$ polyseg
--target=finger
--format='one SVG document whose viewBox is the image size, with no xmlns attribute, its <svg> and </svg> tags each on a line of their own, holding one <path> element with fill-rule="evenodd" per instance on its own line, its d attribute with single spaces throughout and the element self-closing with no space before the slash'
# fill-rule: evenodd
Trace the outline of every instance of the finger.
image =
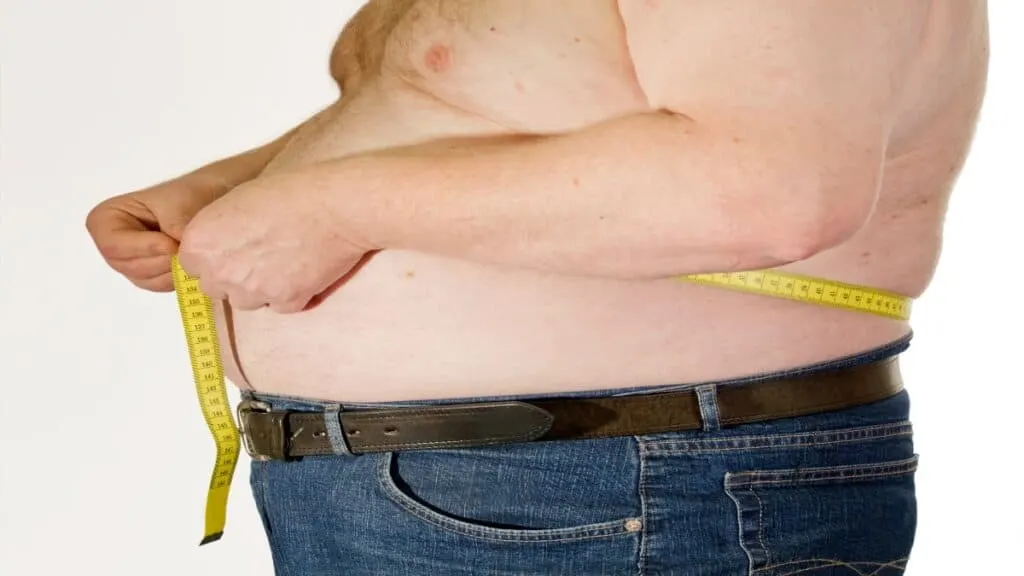
<svg viewBox="0 0 1024 576">
<path fill-rule="evenodd" d="M 109 259 L 107 263 L 116 271 L 132 278 L 144 279 L 151 279 L 170 272 L 170 256 L 166 255 L 160 255 L 156 256 L 152 256 L 128 259 Z"/>
<path fill-rule="evenodd" d="M 297 313 L 303 311 L 310 301 L 310 298 L 301 298 L 303 299 L 294 298 L 294 299 L 272 302 L 269 303 L 270 309 L 276 313 L 285 314 Z"/>
<path fill-rule="evenodd" d="M 178 250 L 178 242 L 169 236 L 161 232 L 133 232 L 109 231 L 96 239 L 96 244 L 101 254 L 108 261 L 144 258 L 154 256 L 170 256 Z"/>
<path fill-rule="evenodd" d="M 232 308 L 245 311 L 257 310 L 266 307 L 266 300 L 253 295 L 247 294 L 240 292 L 231 292 L 228 297 L 228 301 Z"/>
<path fill-rule="evenodd" d="M 178 242 L 164 233 L 155 231 L 140 231 L 124 229 L 105 229 L 93 237 L 94 242 L 101 255 L 109 262 L 120 261 L 157 256 L 168 256 L 178 251 Z"/>
<path fill-rule="evenodd" d="M 116 259 L 120 260 L 157 255 L 169 255 L 177 250 L 178 242 L 163 232 L 153 230 L 137 217 L 119 208 L 107 207 L 103 209 L 97 209 L 90 213 L 86 222 L 87 228 L 101 254 L 107 259 Z"/>
<path fill-rule="evenodd" d="M 189 222 L 188 218 L 184 216 L 175 219 L 171 219 L 166 222 L 161 222 L 161 230 L 173 239 L 180 243 Z"/>
<path fill-rule="evenodd" d="M 172 275 L 170 272 L 151 278 L 136 278 L 128 277 L 129 281 L 136 286 L 143 289 L 154 292 L 169 292 L 174 290 Z"/>
<path fill-rule="evenodd" d="M 312 310 L 319 306 L 329 297 L 346 284 L 368 263 L 381 251 L 377 250 L 366 253 L 346 272 L 340 277 L 329 284 L 321 291 L 313 296 L 306 304 L 302 311 Z"/>
</svg>

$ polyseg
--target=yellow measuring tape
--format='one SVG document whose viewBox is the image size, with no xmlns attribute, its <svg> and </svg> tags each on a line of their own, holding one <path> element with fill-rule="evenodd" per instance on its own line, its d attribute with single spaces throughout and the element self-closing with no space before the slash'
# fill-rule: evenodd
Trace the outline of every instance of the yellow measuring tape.
<svg viewBox="0 0 1024 576">
<path fill-rule="evenodd" d="M 186 274 L 175 255 L 172 259 L 172 275 L 186 338 L 197 393 L 205 420 L 215 440 L 217 459 L 211 479 L 207 499 L 205 533 L 200 545 L 216 541 L 223 535 L 230 484 L 239 456 L 240 438 L 228 401 L 223 369 L 211 300 L 200 291 L 198 279 Z M 679 276 L 678 280 L 874 314 L 897 319 L 909 319 L 910 299 L 901 295 L 870 288 L 789 273 L 770 271 L 750 271 L 733 273 L 698 274 Z"/>
<path fill-rule="evenodd" d="M 796 274 L 767 270 L 727 273 L 698 274 L 676 277 L 680 280 L 793 300 L 883 316 L 889 318 L 903 320 L 909 319 L 911 304 L 910 298 L 894 293 L 867 287 Z"/>
<path fill-rule="evenodd" d="M 222 537 L 226 520 L 227 505 L 231 482 L 239 457 L 240 441 L 238 429 L 232 417 L 225 382 L 212 302 L 199 288 L 199 281 L 185 272 L 175 254 L 171 262 L 172 276 L 185 333 L 196 389 L 202 412 L 216 445 L 216 461 L 208 489 L 204 535 L 200 545 L 216 541 Z"/>
</svg>

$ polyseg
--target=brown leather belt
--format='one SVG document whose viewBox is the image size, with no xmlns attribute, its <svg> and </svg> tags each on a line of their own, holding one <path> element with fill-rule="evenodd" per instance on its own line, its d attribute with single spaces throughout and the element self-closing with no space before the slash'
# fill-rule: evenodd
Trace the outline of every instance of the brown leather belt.
<svg viewBox="0 0 1024 576">
<path fill-rule="evenodd" d="M 675 392 L 593 398 L 560 398 L 343 411 L 333 416 L 340 419 L 340 427 L 334 427 L 352 454 L 394 451 L 485 446 L 504 443 L 638 435 L 703 428 L 697 392 L 691 389 Z M 895 356 L 876 363 L 717 387 L 715 393 L 721 427 L 834 411 L 884 399 L 899 393 L 904 386 Z M 261 402 L 245 400 L 239 405 L 238 416 L 244 443 L 251 457 L 258 460 L 289 459 L 312 455 L 336 454 L 328 433 L 327 414 L 319 412 L 271 411 Z"/>
</svg>

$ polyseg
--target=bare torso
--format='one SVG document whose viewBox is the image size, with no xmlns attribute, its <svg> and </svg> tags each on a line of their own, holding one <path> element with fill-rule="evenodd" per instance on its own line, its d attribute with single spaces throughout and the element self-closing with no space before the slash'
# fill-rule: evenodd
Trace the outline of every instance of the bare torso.
<svg viewBox="0 0 1024 576">
<path fill-rule="evenodd" d="M 223 337 L 230 380 L 241 386 L 265 392 L 353 402 L 554 392 L 682 383 L 740 376 L 803 365 L 859 351 L 896 339 L 911 329 L 906 322 L 667 280 L 634 282 L 567 277 L 499 268 L 402 251 L 383 251 L 368 262 L 350 282 L 313 310 L 293 315 L 234 311 L 230 320 L 233 338 Z M 442 0 L 371 1 L 346 27 L 331 58 L 331 69 L 342 88 L 342 98 L 303 128 L 267 168 L 268 172 L 365 151 L 455 135 L 553 132 L 571 130 L 647 107 L 633 74 L 619 16 L 613 1 L 559 4 L 555 18 L 551 2 L 537 0 L 446 1 Z M 985 82 L 988 45 L 984 2 L 935 2 L 918 72 L 906 85 L 906 111 L 892 138 L 879 205 L 865 228 L 849 242 L 786 268 L 798 272 L 920 296 L 929 283 L 940 251 L 942 222 L 950 192 L 969 146 Z"/>
</svg>

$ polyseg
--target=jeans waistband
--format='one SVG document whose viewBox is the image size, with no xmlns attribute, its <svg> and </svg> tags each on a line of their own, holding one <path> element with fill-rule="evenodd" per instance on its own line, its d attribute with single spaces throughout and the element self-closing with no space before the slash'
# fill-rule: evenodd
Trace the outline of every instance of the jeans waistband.
<svg viewBox="0 0 1024 576">
<path fill-rule="evenodd" d="M 630 387 L 611 389 L 557 393 L 521 395 L 501 395 L 406 401 L 342 403 L 246 391 L 242 391 L 242 397 L 267 403 L 276 410 L 322 411 L 327 408 L 340 406 L 342 410 L 355 409 L 422 406 L 455 403 L 486 402 L 550 398 L 589 398 L 651 394 L 687 390 L 712 384 L 718 387 L 748 384 L 771 379 L 797 376 L 817 372 L 848 368 L 873 363 L 901 354 L 907 350 L 913 337 L 913 332 L 909 332 L 904 336 L 883 345 L 857 353 L 792 369 L 761 373 L 730 379 L 652 386 Z"/>
</svg>

